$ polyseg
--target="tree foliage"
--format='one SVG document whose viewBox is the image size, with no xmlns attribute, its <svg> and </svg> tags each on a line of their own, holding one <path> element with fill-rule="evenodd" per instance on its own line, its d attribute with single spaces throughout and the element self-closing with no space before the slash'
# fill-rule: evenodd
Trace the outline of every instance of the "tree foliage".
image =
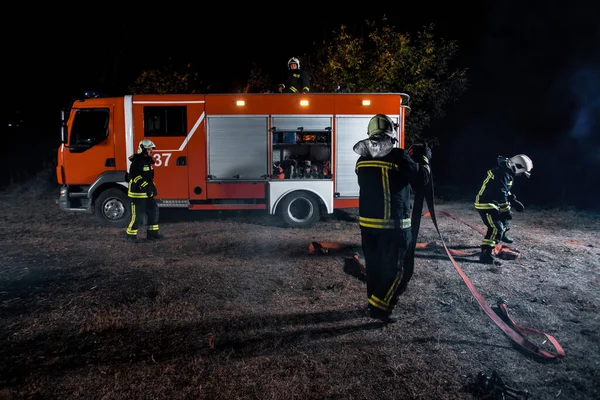
<svg viewBox="0 0 600 400">
<path fill-rule="evenodd" d="M 181 72 L 172 66 L 169 66 L 162 69 L 156 69 L 144 70 L 129 87 L 128 91 L 133 94 L 176 94 L 181 93 L 190 94 L 202 92 L 206 90 L 202 82 L 199 78 L 197 72 L 193 72 L 190 64 L 188 64 Z"/>
<path fill-rule="evenodd" d="M 351 92 L 390 92 L 407 93 L 410 97 L 411 115 L 406 121 L 406 140 L 408 144 L 423 140 L 436 143 L 437 138 L 425 136 L 424 132 L 434 119 L 444 117 L 446 105 L 456 100 L 467 90 L 468 84 L 466 69 L 452 68 L 451 64 L 458 52 L 457 42 L 435 38 L 433 24 L 426 26 L 413 37 L 409 34 L 397 32 L 384 15 L 380 22 L 365 21 L 367 29 L 361 36 L 352 35 L 343 24 L 332 40 L 321 42 L 312 54 L 305 55 L 304 59 L 310 75 L 313 92 L 332 92 L 340 89 Z"/>
<path fill-rule="evenodd" d="M 380 21 L 365 21 L 366 28 L 358 35 L 352 35 L 343 24 L 330 40 L 324 40 L 314 45 L 312 53 L 303 55 L 303 64 L 307 69 L 311 80 L 312 92 L 328 92 L 341 91 L 354 92 L 405 93 L 410 96 L 411 113 L 406 122 L 406 134 L 405 141 L 407 145 L 425 140 L 434 144 L 438 139 L 424 133 L 434 120 L 443 117 L 449 104 L 457 100 L 468 89 L 467 70 L 452 66 L 458 51 L 457 42 L 436 38 L 433 24 L 426 26 L 414 35 L 398 32 L 384 15 Z M 152 69 L 143 71 L 129 88 L 129 92 L 138 94 L 149 93 L 208 93 L 211 85 L 204 85 L 188 64 L 181 72 L 171 66 L 158 70 Z M 273 79 L 254 62 L 245 86 L 241 91 L 245 93 L 262 93 L 271 91 Z"/>
<path fill-rule="evenodd" d="M 267 93 L 271 91 L 273 86 L 272 79 L 269 73 L 265 73 L 255 61 L 252 65 L 246 85 L 242 93 Z"/>
</svg>

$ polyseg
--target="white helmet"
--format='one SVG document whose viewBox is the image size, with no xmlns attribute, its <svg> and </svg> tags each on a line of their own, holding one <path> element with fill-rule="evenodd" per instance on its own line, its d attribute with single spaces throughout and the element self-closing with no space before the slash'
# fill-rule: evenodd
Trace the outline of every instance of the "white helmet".
<svg viewBox="0 0 600 400">
<path fill-rule="evenodd" d="M 510 168 L 516 176 L 524 175 L 529 178 L 531 174 L 531 170 L 533 169 L 533 163 L 531 159 L 526 155 L 522 154 L 518 154 L 508 159 L 507 164 L 508 168 Z"/>
<path fill-rule="evenodd" d="M 156 147 L 154 143 L 150 140 L 148 139 L 144 139 L 139 142 L 138 149 L 137 153 L 140 154 L 144 152 L 144 150 L 149 149 L 155 149 Z"/>
<path fill-rule="evenodd" d="M 298 58 L 294 57 L 293 57 L 288 60 L 288 69 L 290 69 L 290 64 L 294 63 L 297 64 L 297 68 L 300 69 L 300 63 Z"/>
<path fill-rule="evenodd" d="M 384 114 L 378 114 L 371 118 L 368 124 L 368 131 L 367 133 L 370 138 L 373 135 L 384 133 L 391 137 L 395 137 L 395 132 L 397 125 L 393 122 L 391 118 Z"/>
</svg>

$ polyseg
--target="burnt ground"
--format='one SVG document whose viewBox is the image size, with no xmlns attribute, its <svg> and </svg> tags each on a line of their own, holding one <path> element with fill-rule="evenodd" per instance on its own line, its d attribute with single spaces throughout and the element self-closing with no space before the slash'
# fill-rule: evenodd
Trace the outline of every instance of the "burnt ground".
<svg viewBox="0 0 600 400">
<path fill-rule="evenodd" d="M 600 351 L 599 317 L 600 293 L 600 215 L 574 210 L 530 208 L 514 218 L 511 232 L 522 257 L 492 265 L 479 264 L 476 256 L 455 256 L 455 260 L 490 305 L 504 298 L 516 323 L 554 336 L 567 353 L 563 358 L 545 360 L 522 350 L 483 312 L 443 249 L 431 218 L 424 216 L 418 243 L 434 245 L 417 249 L 415 274 L 397 309 L 401 321 L 388 326 L 364 316 L 366 297 L 364 284 L 349 268 L 350 251 L 338 250 L 326 255 L 309 254 L 308 247 L 314 241 L 359 244 L 359 233 L 354 210 L 326 218 L 311 230 L 283 229 L 274 218 L 259 213 L 180 212 L 161 210 L 161 228 L 167 238 L 159 242 L 124 243 L 122 230 L 101 227 L 90 216 L 62 213 L 55 203 L 57 188 L 43 192 L 14 187 L 0 193 L 0 399 L 492 399 L 500 392 L 477 389 L 477 375 L 497 372 L 507 385 L 530 392 L 530 399 L 600 399 L 599 369 Z M 482 236 L 466 223 L 483 227 L 469 202 L 438 202 L 435 207 L 442 237 L 449 248 L 476 253 Z M 528 339 L 552 353 L 556 353 L 542 335 L 530 335 Z"/>
</svg>

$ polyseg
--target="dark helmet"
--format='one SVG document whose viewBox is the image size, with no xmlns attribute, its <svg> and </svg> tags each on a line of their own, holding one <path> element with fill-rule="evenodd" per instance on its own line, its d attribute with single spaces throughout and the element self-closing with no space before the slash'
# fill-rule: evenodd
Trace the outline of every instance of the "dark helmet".
<svg viewBox="0 0 600 400">
<path fill-rule="evenodd" d="M 367 134 L 370 138 L 373 134 L 374 135 L 383 133 L 391 137 L 395 137 L 395 132 L 397 125 L 393 122 L 391 118 L 384 114 L 377 114 L 369 121 Z"/>
</svg>

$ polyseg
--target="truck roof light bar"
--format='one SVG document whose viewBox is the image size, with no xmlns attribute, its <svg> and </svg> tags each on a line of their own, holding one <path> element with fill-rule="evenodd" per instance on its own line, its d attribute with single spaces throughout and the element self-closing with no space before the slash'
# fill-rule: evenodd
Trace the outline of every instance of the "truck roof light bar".
<svg viewBox="0 0 600 400">
<path fill-rule="evenodd" d="M 105 97 L 102 93 L 95 91 L 84 91 L 84 98 L 94 98 Z"/>
</svg>

